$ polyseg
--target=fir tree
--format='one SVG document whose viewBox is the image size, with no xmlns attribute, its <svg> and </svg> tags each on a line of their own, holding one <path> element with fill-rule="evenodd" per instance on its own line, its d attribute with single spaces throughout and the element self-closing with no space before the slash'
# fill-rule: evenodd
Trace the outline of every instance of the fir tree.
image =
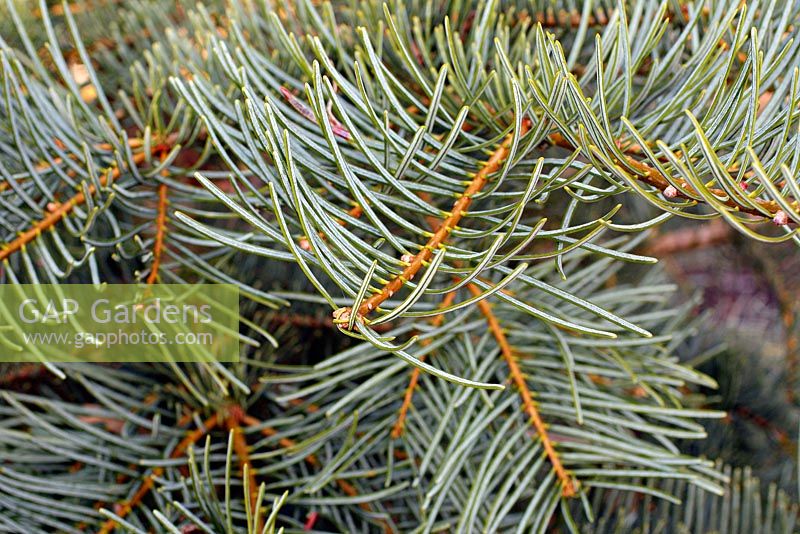
<svg viewBox="0 0 800 534">
<path fill-rule="evenodd" d="M 690 364 L 701 321 L 643 246 L 651 231 L 673 218 L 721 219 L 748 241 L 800 243 L 800 40 L 800 5 L 791 1 L 633 1 L 232 0 L 194 4 L 180 0 L 99 0 L 51 5 L 8 0 L 0 10 L 0 206 L 2 283 L 230 283 L 241 288 L 241 352 L 238 364 L 7 364 L 0 367 L 0 530 L 11 532 L 474 532 L 793 532 L 799 510 L 791 497 L 745 470 L 725 467 L 703 448 L 708 422 L 726 417 L 707 396 L 718 381 Z M 3 350 L 11 350 L 14 332 L 3 331 Z"/>
</svg>

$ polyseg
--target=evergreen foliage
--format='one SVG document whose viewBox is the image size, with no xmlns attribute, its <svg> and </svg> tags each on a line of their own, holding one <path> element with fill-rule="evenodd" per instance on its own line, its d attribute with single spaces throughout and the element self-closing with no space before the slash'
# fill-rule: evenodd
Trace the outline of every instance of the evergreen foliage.
<svg viewBox="0 0 800 534">
<path fill-rule="evenodd" d="M 95 1 L 35 6 L 8 0 L 0 10 L 0 277 L 3 283 L 234 283 L 241 288 L 241 361 L 237 364 L 9 364 L 0 366 L 0 530 L 11 532 L 482 532 L 793 532 L 799 510 L 790 495 L 702 453 L 707 425 L 726 416 L 704 396 L 718 384 L 688 363 L 702 322 L 642 246 L 650 231 L 672 218 L 721 219 L 749 240 L 800 243 L 800 39 L 800 5 L 791 1 L 696 1 L 339 0 Z M 12 350 L 12 333 L 3 333 L 3 350 Z"/>
</svg>

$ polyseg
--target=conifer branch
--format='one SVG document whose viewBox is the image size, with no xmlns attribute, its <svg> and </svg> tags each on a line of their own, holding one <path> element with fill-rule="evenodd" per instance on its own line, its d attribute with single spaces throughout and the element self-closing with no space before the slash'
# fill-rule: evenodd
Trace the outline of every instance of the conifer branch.
<svg viewBox="0 0 800 534">
<path fill-rule="evenodd" d="M 672 187 L 676 190 L 674 196 L 702 203 L 691 195 L 699 195 L 692 185 L 679 178 L 674 179 L 680 187 L 674 188 L 669 182 L 659 171 L 648 164 L 626 154 L 625 162 L 641 174 L 634 175 L 635 178 L 660 190 L 663 194 L 665 190 Z M 765 217 L 763 212 L 755 208 L 740 205 L 730 198 L 724 190 L 710 187 L 709 192 L 718 197 L 721 203 L 738 211 L 761 218 Z M 782 211 L 777 202 L 769 200 L 753 199 L 755 203 L 768 213 L 770 218 Z M 550 134 L 550 139 L 553 144 L 573 151 L 578 149 L 559 133 Z M 622 162 L 618 160 L 614 163 L 621 164 Z M 792 204 L 797 207 L 797 200 Z"/>
<path fill-rule="evenodd" d="M 269 426 L 265 426 L 263 422 L 252 416 L 245 414 L 242 417 L 242 422 L 248 426 L 257 427 L 262 434 L 267 437 L 275 436 L 278 432 L 275 428 Z M 345 495 L 352 497 L 358 496 L 358 492 L 354 485 L 344 479 L 336 479 L 335 482 Z M 291 449 L 297 445 L 295 441 L 290 438 L 284 437 L 277 440 L 280 446 L 287 449 Z M 310 454 L 305 457 L 305 460 L 311 467 L 319 468 L 322 464 L 315 454 Z M 368 503 L 362 502 L 358 506 L 367 513 L 373 511 Z M 383 525 L 385 532 L 391 532 L 389 526 L 384 521 Z"/>
<path fill-rule="evenodd" d="M 188 424 L 192 419 L 192 413 L 187 413 L 177 421 L 177 427 L 182 427 Z M 151 393 L 144 398 L 144 406 L 150 406 L 159 399 L 157 395 L 153 393 Z M 94 508 L 97 510 L 102 509 L 107 503 L 101 500 L 94 503 Z M 124 474 L 118 474 L 116 481 L 119 484 L 124 483 L 128 477 Z M 88 525 L 85 521 L 76 526 L 77 530 L 81 531 L 85 531 Z M 73 467 L 75 472 L 85 466 L 81 462 L 77 462 Z M 116 505 L 116 509 L 121 509 L 124 505 L 124 503 L 120 503 Z"/>
<path fill-rule="evenodd" d="M 418 273 L 421 268 L 431 259 L 434 251 L 441 247 L 466 213 L 472 201 L 472 197 L 479 193 L 487 183 L 490 175 L 500 169 L 508 155 L 515 133 L 511 132 L 499 148 L 494 151 L 490 157 L 470 181 L 466 189 L 455 202 L 449 215 L 422 248 L 420 252 L 413 257 L 406 268 L 379 291 L 364 301 L 357 312 L 359 316 L 363 317 L 375 310 L 386 300 L 390 298 Z M 531 123 L 530 119 L 524 118 L 521 124 L 520 137 L 524 135 L 530 129 Z M 336 318 L 343 317 L 341 310 L 337 310 Z"/>
<path fill-rule="evenodd" d="M 532 393 L 528 387 L 524 375 L 517 362 L 516 357 L 508 341 L 504 331 L 487 300 L 483 299 L 476 303 L 488 323 L 489 329 L 499 345 L 503 357 L 508 365 L 512 379 L 517 388 L 522 399 L 523 408 L 528 416 L 535 429 L 550 462 L 562 486 L 562 496 L 567 498 L 575 496 L 577 492 L 575 483 L 565 468 L 556 450 L 553 442 L 547 430 L 547 426 L 542 419 Z M 478 297 L 482 292 L 475 284 L 468 284 L 468 288 L 472 294 Z"/>
<path fill-rule="evenodd" d="M 154 486 L 155 478 L 164 474 L 164 467 L 156 466 L 152 471 L 143 481 L 136 493 L 128 500 L 117 507 L 114 511 L 116 515 L 123 519 L 144 499 Z M 202 428 L 196 429 L 190 432 L 180 441 L 171 454 L 171 458 L 178 458 L 184 455 L 189 448 L 219 424 L 219 418 L 217 414 L 214 414 L 205 421 Z M 112 519 L 108 519 L 102 525 L 97 534 L 110 534 L 117 524 L 116 520 Z"/>
<path fill-rule="evenodd" d="M 63 157 L 55 157 L 51 162 L 41 161 L 34 166 L 35 172 L 43 173 L 51 170 L 64 163 Z M 128 140 L 128 145 L 132 150 L 142 146 L 142 140 L 137 138 L 132 138 Z M 108 151 L 113 150 L 113 145 L 106 143 L 95 144 L 95 149 L 102 151 Z M 4 181 L 0 183 L 0 192 L 6 191 L 11 187 L 9 182 Z M 74 178 L 77 174 L 74 169 L 66 169 L 66 175 Z M 60 148 L 64 148 L 63 144 L 60 140 L 56 139 L 54 141 Z M 68 159 L 75 160 L 78 159 L 74 154 L 70 154 Z"/>
<path fill-rule="evenodd" d="M 80 191 L 65 202 L 48 206 L 49 213 L 43 218 L 32 225 L 29 229 L 22 232 L 12 241 L 0 247 L 0 261 L 4 261 L 10 256 L 23 248 L 32 241 L 36 239 L 45 231 L 51 228 L 71 213 L 76 207 L 86 203 L 86 196 L 84 192 Z M 122 174 L 123 170 L 115 164 L 98 178 L 99 186 L 105 187 L 111 184 Z M 172 134 L 162 143 L 154 143 L 151 155 L 163 150 L 169 149 L 177 138 L 177 134 Z M 141 152 L 132 155 L 132 162 L 137 165 L 146 161 L 148 154 Z M 88 194 L 93 195 L 96 190 L 95 184 L 90 184 L 88 188 Z"/>
<path fill-rule="evenodd" d="M 297 313 L 243 307 L 246 335 L 277 329 L 277 348 L 248 345 L 247 361 L 233 367 L 213 360 L 190 365 L 68 365 L 51 388 L 36 385 L 42 366 L 3 366 L 0 490 L 0 529 L 19 531 L 152 529 L 179 532 L 281 528 L 341 530 L 582 531 L 588 515 L 609 531 L 657 525 L 676 531 L 689 516 L 697 530 L 727 532 L 746 510 L 769 511 L 770 529 L 750 514 L 748 524 L 766 531 L 794 531 L 797 510 L 780 497 L 761 500 L 748 476 L 744 491 L 719 498 L 727 474 L 680 450 L 683 439 L 702 439 L 719 412 L 706 409 L 699 389 L 714 386 L 714 378 L 692 368 L 690 333 L 699 331 L 689 309 L 667 302 L 668 279 L 648 268 L 645 252 L 663 255 L 728 239 L 732 227 L 765 242 L 800 238 L 781 221 L 797 221 L 799 72 L 798 5 L 767 1 L 733 11 L 719 5 L 640 2 L 481 3 L 440 6 L 431 1 L 379 8 L 367 2 L 210 2 L 101 0 L 53 7 L 40 0 L 39 19 L 27 12 L 1 19 L 0 73 L 6 88 L 0 107 L 1 277 L 19 281 L 235 283 L 256 301 Z M 728 219 L 691 234 L 668 234 L 646 250 L 643 232 L 678 214 L 704 219 L 716 214 Z M 206 479 L 185 458 L 209 432 L 227 437 L 225 503 L 220 500 L 220 455 L 208 448 Z M 746 403 L 730 412 L 762 427 L 787 450 L 795 444 L 773 411 Z M 272 488 L 286 489 L 292 504 L 261 518 L 257 479 L 269 473 Z M 424 381 L 403 365 L 436 358 L 459 383 Z M 794 331 L 799 315 L 790 288 L 774 286 L 781 295 L 784 327 Z M 310 340 L 308 329 L 351 328 L 357 318 L 366 327 L 350 337 Z M 198 431 L 172 413 L 175 406 L 214 416 Z M 148 131 L 181 133 L 131 139 L 120 160 L 115 144 L 95 144 Z M 517 392 L 461 389 L 468 381 L 500 380 Z M 423 316 L 430 319 L 422 344 L 400 343 Z M 244 410 L 274 396 L 277 402 L 262 422 Z M 640 196 L 669 213 L 638 221 Z M 245 491 L 230 492 L 231 468 L 243 471 Z M 770 216 L 784 235 L 749 228 Z M 798 337 L 787 336 L 790 371 L 797 363 Z M 151 153 L 174 176 L 160 180 L 150 164 Z M 455 289 L 443 295 L 435 280 L 456 274 Z M 435 296 L 465 319 L 447 322 Z M 610 199 L 619 202 L 621 221 L 603 215 Z M 670 499 L 683 499 L 682 508 L 651 504 L 650 497 Z M 523 124 L 509 136 L 501 135 L 510 115 Z M 580 518 L 576 498 L 592 488 Z M 314 109 L 295 95 L 308 86 Z M 501 355 L 485 360 L 486 343 Z M 481 310 L 465 310 L 464 294 Z M 179 135 L 185 151 L 169 150 Z M 708 513 L 712 502 L 731 512 Z M 114 202 L 101 203 L 113 184 Z"/>
</svg>

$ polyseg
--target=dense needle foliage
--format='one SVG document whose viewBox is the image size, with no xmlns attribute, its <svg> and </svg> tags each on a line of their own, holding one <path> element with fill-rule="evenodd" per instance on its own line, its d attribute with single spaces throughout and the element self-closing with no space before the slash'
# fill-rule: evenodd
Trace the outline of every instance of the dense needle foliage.
<svg viewBox="0 0 800 534">
<path fill-rule="evenodd" d="M 7 0 L 0 10 L 0 254 L 2 283 L 232 283 L 241 287 L 241 361 L 237 364 L 3 364 L 0 370 L 0 531 L 9 532 L 433 532 L 793 532 L 798 515 L 789 484 L 763 485 L 751 470 L 727 467 L 716 455 L 729 407 L 713 395 L 719 375 L 711 374 L 696 300 L 677 289 L 658 263 L 653 233 L 683 217 L 691 229 L 717 218 L 744 249 L 759 241 L 771 244 L 741 257 L 768 263 L 778 242 L 800 243 L 800 5 L 793 1 L 353 0 L 228 0 L 193 4 L 179 0 L 99 0 L 54 4 Z M 0 351 L 15 351 L 17 331 L 4 328 Z M 785 288 L 781 304 L 791 316 L 791 291 Z M 794 409 L 792 393 L 777 409 Z M 777 424 L 797 425 L 788 415 Z"/>
</svg>

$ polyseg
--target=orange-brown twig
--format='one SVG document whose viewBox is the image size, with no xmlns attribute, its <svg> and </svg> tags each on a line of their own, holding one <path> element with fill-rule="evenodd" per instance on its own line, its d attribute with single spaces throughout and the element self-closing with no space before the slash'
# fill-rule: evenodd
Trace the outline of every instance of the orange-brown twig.
<svg viewBox="0 0 800 534">
<path fill-rule="evenodd" d="M 403 434 L 408 411 L 412 405 L 413 395 L 419 380 L 421 372 L 420 369 L 415 367 L 412 371 L 409 383 L 406 389 L 401 407 L 398 413 L 398 417 L 391 431 L 390 436 L 394 439 L 399 438 Z M 455 298 L 456 292 L 454 291 L 447 294 L 440 305 L 440 309 L 446 308 L 451 305 Z M 439 229 L 441 222 L 431 216 L 426 216 L 427 221 L 431 228 L 435 231 Z M 431 319 L 432 326 L 436 327 L 440 326 L 444 318 L 444 314 L 440 313 L 435 316 Z M 424 192 L 419 195 L 424 201 L 429 201 L 429 195 Z M 425 346 L 431 343 L 431 339 L 426 339 L 421 343 Z M 510 291 L 503 289 L 504 293 L 510 294 Z M 425 360 L 424 355 L 420 360 Z"/>
<path fill-rule="evenodd" d="M 39 236 L 43 231 L 48 229 L 57 223 L 73 210 L 75 206 L 85 203 L 85 197 L 83 192 L 80 192 L 64 203 L 58 205 L 46 216 L 41 220 L 33 225 L 33 227 L 22 233 L 19 236 L 0 251 L 0 261 L 4 260 L 12 254 L 23 248 L 30 242 Z M 101 180 L 101 184 L 105 185 L 106 181 L 105 175 Z M 94 194 L 94 186 L 90 186 L 90 192 Z"/>
<path fill-rule="evenodd" d="M 137 491 L 130 499 L 117 507 L 114 511 L 117 516 L 124 519 L 133 509 L 150 491 L 153 487 L 155 477 L 161 476 L 164 471 L 164 467 L 155 467 L 150 474 L 146 477 Z M 218 425 L 220 418 L 215 414 L 205 421 L 203 428 L 199 428 L 190 432 L 180 441 L 171 454 L 171 458 L 178 458 L 185 454 L 187 450 L 210 431 Z M 103 523 L 97 534 L 109 534 L 114 529 L 117 522 L 113 519 L 109 519 Z"/>
<path fill-rule="evenodd" d="M 404 430 L 407 413 L 411 406 L 413 397 L 414 391 L 418 383 L 421 371 L 417 366 L 412 371 L 409 383 L 406 389 L 401 407 L 398 413 L 398 417 L 392 429 L 391 434 L 392 439 L 400 438 Z M 447 293 L 439 308 L 445 308 L 451 305 L 456 295 L 456 291 Z M 445 315 L 441 313 L 432 318 L 430 322 L 433 327 L 439 327 L 442 323 Z M 427 338 L 422 341 L 423 346 L 428 346 L 431 342 L 431 338 Z M 423 356 L 419 359 L 424 361 L 425 357 Z"/>
<path fill-rule="evenodd" d="M 575 483 L 563 465 L 552 441 L 547 431 L 547 426 L 542 419 L 522 371 L 519 366 L 503 329 L 487 301 L 483 299 L 478 301 L 477 305 L 487 321 L 490 330 L 499 345 L 502 354 L 509 368 L 511 377 L 521 396 L 524 409 L 535 429 L 547 456 L 562 486 L 562 496 L 567 497 L 574 497 L 577 492 Z M 477 296 L 481 295 L 481 291 L 475 284 L 468 284 L 468 288 L 473 295 Z"/>
<path fill-rule="evenodd" d="M 489 180 L 490 175 L 500 169 L 508 156 L 514 135 L 512 132 L 504 141 L 498 149 L 494 151 L 483 167 L 477 172 L 465 190 L 455 202 L 450 213 L 424 246 L 411 260 L 406 268 L 379 291 L 364 301 L 357 312 L 362 317 L 377 309 L 386 300 L 390 298 L 418 273 L 421 268 L 430 260 L 435 250 L 441 247 L 466 213 L 474 196 L 480 192 Z M 530 119 L 524 118 L 519 135 L 524 135 L 530 128 Z"/>
<path fill-rule="evenodd" d="M 153 252 L 153 259 L 150 272 L 146 281 L 147 284 L 153 284 L 157 281 L 163 250 L 166 232 L 168 200 L 168 186 L 163 183 L 158 186 L 158 208 L 156 220 L 156 231 Z"/>
</svg>

